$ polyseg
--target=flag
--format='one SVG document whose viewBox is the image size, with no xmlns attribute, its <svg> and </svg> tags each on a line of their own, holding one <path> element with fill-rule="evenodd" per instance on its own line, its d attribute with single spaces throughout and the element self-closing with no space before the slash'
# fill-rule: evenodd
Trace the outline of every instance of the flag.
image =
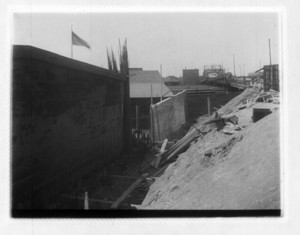
<svg viewBox="0 0 300 235">
<path fill-rule="evenodd" d="M 90 45 L 85 41 L 78 36 L 73 32 L 72 33 L 72 45 L 83 46 L 88 48 L 89 49 L 90 49 Z"/>
</svg>

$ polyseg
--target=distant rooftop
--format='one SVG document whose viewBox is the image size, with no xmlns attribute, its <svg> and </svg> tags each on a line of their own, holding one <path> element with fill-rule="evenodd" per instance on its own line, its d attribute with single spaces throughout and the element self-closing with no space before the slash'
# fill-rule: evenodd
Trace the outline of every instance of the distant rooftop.
<svg viewBox="0 0 300 235">
<path fill-rule="evenodd" d="M 134 84 L 130 84 L 130 97 L 133 98 L 151 98 L 151 84 L 135 83 Z M 152 85 L 152 98 L 161 97 L 161 85 L 157 83 L 153 84 Z M 163 97 L 168 97 L 173 96 L 173 94 L 171 90 L 166 86 L 163 83 L 162 86 L 162 91 Z"/>
<path fill-rule="evenodd" d="M 129 68 L 129 70 L 136 71 L 142 71 L 144 69 L 142 68 Z"/>
<path fill-rule="evenodd" d="M 155 70 L 149 70 L 135 69 L 131 69 L 131 67 L 129 71 L 130 77 L 130 97 L 133 98 L 150 98 L 151 96 L 151 83 L 152 85 L 152 97 L 160 97 L 161 95 L 161 85 L 162 87 L 162 94 L 164 97 L 168 97 L 173 95 L 173 94 L 169 88 L 162 81 L 162 85 L 161 82 L 161 77 L 159 72 Z"/>
<path fill-rule="evenodd" d="M 196 72 L 200 70 L 195 68 L 196 69 L 185 69 L 187 68 L 183 69 L 183 71 L 191 71 L 195 72 L 196 70 Z"/>
<path fill-rule="evenodd" d="M 129 71 L 130 77 L 130 83 L 151 83 L 149 84 L 160 83 L 161 81 L 161 77 L 159 72 L 155 70 L 134 70 L 130 69 Z"/>
</svg>

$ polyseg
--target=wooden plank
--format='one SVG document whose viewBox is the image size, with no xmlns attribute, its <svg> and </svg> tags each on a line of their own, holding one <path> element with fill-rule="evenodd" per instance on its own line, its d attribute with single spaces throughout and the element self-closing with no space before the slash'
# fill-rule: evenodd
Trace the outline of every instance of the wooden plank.
<svg viewBox="0 0 300 235">
<path fill-rule="evenodd" d="M 162 154 L 162 158 L 163 158 L 168 155 L 176 149 L 183 143 L 184 143 L 187 138 L 189 138 L 190 134 L 191 136 L 192 134 L 195 130 L 196 129 L 193 129 L 189 132 L 183 137 L 178 141 L 170 148 L 165 152 Z"/>
<path fill-rule="evenodd" d="M 130 205 L 130 206 L 136 208 L 136 209 L 140 209 L 141 205 L 131 204 Z"/>
<path fill-rule="evenodd" d="M 159 153 L 154 163 L 154 167 L 157 168 L 158 168 L 159 164 L 161 160 L 161 156 L 165 151 L 166 146 L 168 142 L 168 141 L 167 137 L 165 140 L 164 138 L 164 141 L 162 145 Z"/>
<path fill-rule="evenodd" d="M 194 135 L 189 138 L 176 149 L 167 157 L 167 160 L 169 160 L 174 156 L 176 155 L 184 148 L 196 138 L 196 134 L 194 137 Z"/>
<path fill-rule="evenodd" d="M 105 200 L 90 198 L 88 198 L 89 203 L 90 202 L 94 202 L 106 204 L 112 204 L 115 202 L 113 201 Z M 61 197 L 69 199 L 74 199 L 73 197 L 64 195 Z M 79 197 L 75 199 L 81 200 L 83 200 L 86 198 L 82 197 Z"/>
<path fill-rule="evenodd" d="M 170 153 L 169 153 L 163 161 L 161 161 L 161 165 L 163 165 L 169 161 L 175 156 L 182 152 L 187 146 L 188 148 L 188 144 L 189 144 L 197 138 L 199 137 L 198 133 L 197 132 L 193 132 L 189 137 L 190 138 L 186 138 L 185 141 Z"/>
<path fill-rule="evenodd" d="M 129 179 L 138 179 L 139 177 L 130 176 L 116 175 L 111 175 L 97 174 L 91 174 L 93 175 L 102 177 L 113 178 Z"/>
<path fill-rule="evenodd" d="M 166 170 L 166 168 L 170 165 L 166 165 L 160 169 L 151 176 L 155 178 L 156 177 L 165 170 Z"/>
<path fill-rule="evenodd" d="M 112 209 L 117 209 L 120 205 L 134 189 L 136 189 L 139 185 L 144 179 L 148 174 L 149 173 L 145 173 L 132 184 L 111 206 Z"/>
<path fill-rule="evenodd" d="M 153 117 L 152 102 L 152 98 L 151 98 L 150 113 L 150 137 L 152 141 L 156 140 L 154 138 L 154 133 L 153 128 L 154 130 Z M 152 86 L 151 84 L 151 88 L 152 90 Z"/>
<path fill-rule="evenodd" d="M 162 144 L 164 142 L 162 141 L 153 141 L 154 144 Z M 172 141 L 168 141 L 169 144 L 175 144 L 177 142 Z"/>
<path fill-rule="evenodd" d="M 196 133 L 197 133 L 197 129 L 193 129 L 189 132 L 181 139 L 174 145 L 169 149 L 165 152 L 163 153 L 161 157 L 164 159 L 167 158 L 175 151 L 183 145 L 181 144 L 183 144 Z"/>
<path fill-rule="evenodd" d="M 165 150 L 166 146 L 168 142 L 168 141 L 167 137 L 165 140 L 164 138 L 164 141 L 161 147 L 160 152 L 161 153 L 163 153 Z"/>
</svg>

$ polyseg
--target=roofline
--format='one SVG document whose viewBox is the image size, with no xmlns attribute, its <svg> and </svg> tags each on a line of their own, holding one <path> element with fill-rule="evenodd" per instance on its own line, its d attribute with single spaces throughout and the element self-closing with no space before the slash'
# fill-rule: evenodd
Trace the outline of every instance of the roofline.
<svg viewBox="0 0 300 235">
<path fill-rule="evenodd" d="M 18 58 L 26 58 L 28 57 L 42 61 L 44 61 L 55 65 L 69 68 L 83 71 L 99 75 L 103 75 L 111 78 L 123 81 L 127 80 L 126 79 L 125 75 L 122 75 L 118 73 L 113 72 L 107 69 L 103 68 L 90 64 L 76 60 L 45 50 L 35 47 L 27 45 L 13 45 L 13 59 Z"/>
<path fill-rule="evenodd" d="M 129 67 L 129 71 L 132 72 L 141 72 L 139 73 L 144 72 L 158 72 L 159 74 L 161 73 L 157 70 L 131 70 Z"/>
<path fill-rule="evenodd" d="M 194 70 L 192 71 L 198 70 L 198 71 L 200 70 L 196 68 L 194 69 L 181 69 L 184 71 L 191 71 Z"/>
</svg>

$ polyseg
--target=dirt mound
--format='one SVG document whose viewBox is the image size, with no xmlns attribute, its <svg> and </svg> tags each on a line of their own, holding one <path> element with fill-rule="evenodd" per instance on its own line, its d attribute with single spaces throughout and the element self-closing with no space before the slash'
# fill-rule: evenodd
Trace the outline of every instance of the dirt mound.
<svg viewBox="0 0 300 235">
<path fill-rule="evenodd" d="M 218 112 L 225 114 L 231 113 L 234 109 L 235 108 L 239 105 L 244 102 L 248 99 L 251 99 L 256 97 L 259 95 L 259 91 L 257 89 L 253 88 L 248 88 L 238 96 L 229 101 L 229 102 L 218 110 Z"/>
<path fill-rule="evenodd" d="M 223 115 L 227 115 L 231 114 L 234 115 L 238 114 L 240 119 L 239 122 L 241 121 L 242 124 L 246 124 L 249 120 L 248 116 L 252 116 L 252 109 L 248 109 L 240 110 L 239 111 L 238 106 L 244 103 L 248 100 L 253 99 L 258 97 L 260 93 L 257 89 L 253 88 L 249 88 L 242 92 L 242 93 L 231 100 L 226 104 L 220 108 L 217 112 Z M 200 127 L 203 123 L 210 119 L 212 119 L 214 115 L 210 116 L 203 115 L 205 116 L 199 116 L 197 125 L 196 126 Z"/>
<path fill-rule="evenodd" d="M 184 153 L 180 155 L 176 162 L 170 165 L 165 172 L 151 187 L 145 199 L 142 204 L 141 209 L 280 209 L 280 181 L 279 140 L 279 111 L 276 111 L 253 124 L 251 117 L 252 115 L 252 109 L 242 109 L 244 110 L 234 111 L 239 118 L 245 128 L 233 135 L 227 135 L 219 131 L 213 130 L 206 134 L 204 139 L 200 139 L 195 143 Z M 254 90 L 247 89 L 243 94 L 235 98 L 222 108 L 224 112 L 232 112 L 243 100 L 257 95 Z"/>
</svg>

